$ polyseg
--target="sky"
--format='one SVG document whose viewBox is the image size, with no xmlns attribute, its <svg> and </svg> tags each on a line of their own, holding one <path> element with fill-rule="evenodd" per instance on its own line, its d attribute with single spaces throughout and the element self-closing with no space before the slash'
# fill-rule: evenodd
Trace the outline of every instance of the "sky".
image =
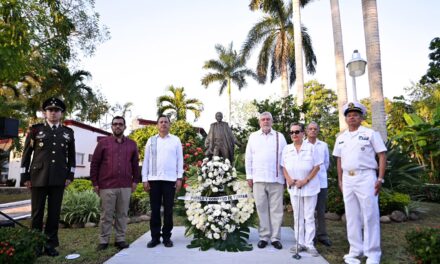
<svg viewBox="0 0 440 264">
<path fill-rule="evenodd" d="M 98 46 L 94 56 L 82 59 L 76 67 L 90 72 L 93 76 L 88 85 L 100 90 L 111 104 L 131 102 L 134 104 L 129 119 L 138 117 L 155 121 L 157 111 L 156 98 L 165 94 L 167 86 L 184 87 L 188 98 L 195 98 L 204 102 L 204 111 L 195 125 L 208 129 L 210 123 L 215 122 L 215 113 L 220 110 L 227 117 L 227 94 L 219 95 L 219 84 L 215 83 L 205 89 L 200 80 L 208 72 L 201 68 L 206 60 L 219 58 L 214 48 L 216 44 L 228 45 L 233 41 L 234 48 L 239 52 L 250 28 L 261 19 L 263 14 L 259 12 L 251 12 L 248 8 L 249 0 L 163 0 L 159 1 L 143 0 L 96 0 L 96 10 L 100 15 L 101 22 L 110 29 L 111 39 Z M 390 98 L 405 94 L 403 89 L 418 81 L 428 68 L 429 43 L 434 38 L 440 36 L 439 0 L 416 1 L 412 0 L 377 0 L 378 10 L 384 96 Z M 303 76 L 306 81 L 315 79 L 329 88 L 336 91 L 336 80 L 332 26 L 329 0 L 315 0 L 301 10 L 302 22 L 308 29 L 317 59 L 316 74 Z M 362 57 L 366 59 L 361 0 L 339 0 L 340 8 L 345 62 L 350 61 L 353 50 L 358 49 Z M 234 86 L 232 90 L 232 101 L 241 101 L 260 100 L 279 97 L 281 93 L 281 86 L 279 80 L 261 85 L 249 78 L 248 85 L 240 91 Z M 356 79 L 358 100 L 369 96 L 368 72 Z M 346 71 L 348 99 L 352 99 L 352 81 Z M 255 70 L 258 47 L 246 66 Z M 188 121 L 193 122 L 194 116 L 188 113 Z M 289 92 L 295 95 L 295 85 Z"/>
</svg>

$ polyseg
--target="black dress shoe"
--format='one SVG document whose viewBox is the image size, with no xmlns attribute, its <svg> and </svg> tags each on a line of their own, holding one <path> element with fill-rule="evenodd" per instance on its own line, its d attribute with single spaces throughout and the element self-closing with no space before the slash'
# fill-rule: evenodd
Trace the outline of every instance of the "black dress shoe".
<svg viewBox="0 0 440 264">
<path fill-rule="evenodd" d="M 163 239 L 163 243 L 165 247 L 173 247 L 173 243 L 172 240 L 168 239 L 164 240 Z"/>
<path fill-rule="evenodd" d="M 319 242 L 327 247 L 331 247 L 332 245 L 332 243 L 330 239 L 322 239 L 324 240 L 319 240 Z"/>
<path fill-rule="evenodd" d="M 259 249 L 260 248 L 265 248 L 267 246 L 268 242 L 263 240 L 260 240 L 257 245 Z"/>
<path fill-rule="evenodd" d="M 121 242 L 115 242 L 114 245 L 115 247 L 121 250 L 129 247 L 129 244 L 124 241 L 119 241 Z"/>
<path fill-rule="evenodd" d="M 279 250 L 282 249 L 282 243 L 281 245 L 280 241 L 274 241 L 271 243 L 273 247 Z"/>
<path fill-rule="evenodd" d="M 108 248 L 108 243 L 102 243 L 98 245 L 96 250 L 99 251 L 100 251 L 104 250 Z"/>
<path fill-rule="evenodd" d="M 152 240 L 147 243 L 147 247 L 149 248 L 153 248 L 159 244 L 160 244 L 160 240 L 153 240 L 155 239 Z"/>
<path fill-rule="evenodd" d="M 53 247 L 46 247 L 45 250 L 45 254 L 49 256 L 54 257 L 59 255 L 59 252 Z"/>
</svg>

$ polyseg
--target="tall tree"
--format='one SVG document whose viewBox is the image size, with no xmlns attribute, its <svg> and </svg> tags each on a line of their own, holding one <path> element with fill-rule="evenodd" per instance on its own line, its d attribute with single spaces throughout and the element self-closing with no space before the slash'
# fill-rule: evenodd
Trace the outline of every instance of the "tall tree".
<svg viewBox="0 0 440 264">
<path fill-rule="evenodd" d="M 109 107 L 106 100 L 95 93 L 92 88 L 85 83 L 87 79 L 91 78 L 91 74 L 88 72 L 83 70 L 79 70 L 72 72 L 70 70 L 66 65 L 59 65 L 51 69 L 46 78 L 41 85 L 41 93 L 45 99 L 46 98 L 52 96 L 61 97 L 65 102 L 67 107 L 66 114 L 75 115 L 81 120 L 94 122 L 98 121 L 100 117 L 108 111 Z"/>
<path fill-rule="evenodd" d="M 304 102 L 305 108 L 305 119 L 306 123 L 313 121 L 318 123 L 321 131 L 320 134 L 321 139 L 327 142 L 331 146 L 332 146 L 339 130 L 337 125 L 338 121 L 337 115 L 338 111 L 337 104 L 337 97 L 334 91 L 325 87 L 326 86 L 315 80 L 312 80 L 304 84 L 305 92 L 305 98 Z"/>
<path fill-rule="evenodd" d="M 166 114 L 170 114 L 173 119 L 178 120 L 182 120 L 186 121 L 186 116 L 188 111 L 194 112 L 195 118 L 194 122 L 199 118 L 201 113 L 203 110 L 203 103 L 197 99 L 187 99 L 184 91 L 184 87 L 176 88 L 171 85 L 166 90 L 172 93 L 169 95 L 164 95 L 157 98 L 158 115 Z"/>
<path fill-rule="evenodd" d="M 201 79 L 201 83 L 207 88 L 211 84 L 215 82 L 220 82 L 219 95 L 223 93 L 224 89 L 227 88 L 228 98 L 228 121 L 231 122 L 231 84 L 234 83 L 238 88 L 240 90 L 247 85 L 245 77 L 250 77 L 257 79 L 256 74 L 245 66 L 245 62 L 233 48 L 233 43 L 231 42 L 228 48 L 218 44 L 215 47 L 219 57 L 219 60 L 212 59 L 205 62 L 203 68 L 214 71 L 207 74 Z"/>
<path fill-rule="evenodd" d="M 369 80 L 372 114 L 372 127 L 380 133 L 383 140 L 387 142 L 387 131 L 386 124 L 384 100 L 382 84 L 381 59 L 378 20 L 377 7 L 376 0 L 362 0 L 362 7 L 364 26 L 365 39 L 368 67 L 368 76 Z"/>
<path fill-rule="evenodd" d="M 294 43 L 295 57 L 295 62 L 296 82 L 297 92 L 296 90 L 297 102 L 297 106 L 302 106 L 304 101 L 304 87 L 303 64 L 302 41 L 301 23 L 302 25 L 301 18 L 301 13 L 300 0 L 292 0 L 293 16 Z"/>
<path fill-rule="evenodd" d="M 256 70 L 260 83 L 265 83 L 267 78 L 267 72 L 270 62 L 271 78 L 271 83 L 276 77 L 281 77 L 281 93 L 284 98 L 289 95 L 289 87 L 296 81 L 296 70 L 295 53 L 294 32 L 293 25 L 291 18 L 293 13 L 292 4 L 286 6 L 282 0 L 269 0 L 268 2 L 264 1 L 251 1 L 250 8 L 260 8 L 267 15 L 252 27 L 242 47 L 242 54 L 244 58 L 249 57 L 252 50 L 256 48 L 262 42 L 262 46 L 258 58 Z M 313 50 L 311 40 L 305 27 L 301 27 L 302 35 L 302 43 L 305 59 L 307 72 L 311 74 L 315 73 L 316 57 Z"/>
<path fill-rule="evenodd" d="M 343 106 L 347 101 L 347 92 L 345 72 L 345 65 L 343 45 L 342 31 L 340 15 L 339 6 L 339 0 L 330 0 L 332 21 L 334 48 L 335 58 L 336 78 L 338 105 L 338 109 L 341 110 Z M 339 127 L 340 131 L 346 129 L 345 117 L 342 111 L 338 111 L 339 123 Z"/>
<path fill-rule="evenodd" d="M 26 75 L 30 73 L 39 75 L 43 74 L 54 65 L 62 64 L 73 58 L 78 50 L 82 50 L 87 55 L 93 54 L 96 44 L 107 39 L 109 35 L 106 28 L 100 26 L 99 16 L 94 10 L 94 0 L 72 0 L 68 1 L 54 0 L 16 0 L 14 1 L 1 1 L 0 7 L 0 49 L 0 86 L 14 85 Z"/>
<path fill-rule="evenodd" d="M 429 54 L 429 58 L 431 61 L 429 64 L 429 68 L 426 74 L 421 78 L 420 83 L 423 84 L 434 84 L 439 82 L 440 80 L 440 38 L 438 37 L 437 37 L 432 40 L 430 44 L 429 49 L 433 52 Z"/>
</svg>

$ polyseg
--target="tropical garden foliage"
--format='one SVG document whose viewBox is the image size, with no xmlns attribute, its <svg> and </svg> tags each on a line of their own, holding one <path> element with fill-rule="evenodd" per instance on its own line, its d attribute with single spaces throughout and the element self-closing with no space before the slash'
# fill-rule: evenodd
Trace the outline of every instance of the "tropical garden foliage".
<svg viewBox="0 0 440 264">
<path fill-rule="evenodd" d="M 199 118 L 201 113 L 203 110 L 203 104 L 200 100 L 192 98 L 186 98 L 187 96 L 184 91 L 184 87 L 177 88 L 171 85 L 167 89 L 167 91 L 171 92 L 171 95 L 164 95 L 157 98 L 157 115 L 167 114 L 171 120 L 181 120 L 186 121 L 187 113 L 189 110 L 193 113 L 195 117 L 194 122 Z"/>
<path fill-rule="evenodd" d="M 79 54 L 92 55 L 98 44 L 108 39 L 109 33 L 106 27 L 101 25 L 99 21 L 99 14 L 94 11 L 94 1 L 88 0 L 59 1 L 49 0 L 27 0 L 7 1 L 0 1 L 0 40 L 2 44 L 0 48 L 0 115 L 21 119 L 22 128 L 36 121 L 36 111 L 40 109 L 42 102 L 50 96 L 59 96 L 67 102 L 67 115 L 74 113 L 76 119 L 96 122 L 108 110 L 109 106 L 103 95 L 84 84 L 85 79 L 90 77 L 90 73 L 80 70 L 71 72 L 67 64 L 77 59 Z"/>
</svg>

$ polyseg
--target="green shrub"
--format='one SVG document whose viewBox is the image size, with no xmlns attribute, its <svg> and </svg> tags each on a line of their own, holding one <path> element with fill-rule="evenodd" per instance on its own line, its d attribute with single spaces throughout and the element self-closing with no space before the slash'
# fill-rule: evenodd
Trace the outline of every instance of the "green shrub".
<svg viewBox="0 0 440 264">
<path fill-rule="evenodd" d="M 37 249 L 42 249 L 45 243 L 46 239 L 45 235 L 38 231 L 25 228 L 14 228 L 6 227 L 4 228 L 0 228 L 0 263 L 15 263 L 19 264 L 24 263 L 33 263 L 37 257 L 36 253 Z"/>
<path fill-rule="evenodd" d="M 342 215 L 345 211 L 344 203 L 342 194 L 337 184 L 337 180 L 331 179 L 329 179 L 328 192 L 327 206 L 327 210 L 328 212 L 337 213 L 337 214 Z M 332 182 L 335 181 L 336 183 Z"/>
<path fill-rule="evenodd" d="M 440 228 L 435 228 L 425 227 L 423 228 L 418 228 L 408 231 L 405 236 L 408 244 L 407 249 L 414 258 L 417 263 L 432 264 L 436 263 L 440 263 Z"/>
<path fill-rule="evenodd" d="M 405 212 L 411 200 L 409 195 L 397 192 L 391 192 L 385 189 L 383 189 L 380 194 L 379 199 L 379 203 L 381 216 L 382 215 L 392 214 L 392 211 L 399 210 L 403 212 Z"/>
<path fill-rule="evenodd" d="M 128 213 L 130 216 L 144 214 L 148 212 L 149 210 L 149 197 L 148 193 L 144 191 L 142 183 L 139 183 L 136 188 L 136 189 L 131 195 L 130 203 L 129 207 L 129 211 Z M 147 203 L 148 207 L 144 204 Z"/>
<path fill-rule="evenodd" d="M 380 193 L 379 198 L 379 203 L 380 211 L 381 215 L 385 215 L 390 214 L 393 210 L 407 211 L 409 205 L 411 200 L 409 195 L 396 192 L 392 192 L 384 188 Z M 343 196 L 338 187 L 336 179 L 329 178 L 327 209 L 330 212 L 336 213 L 341 215 L 345 212 Z"/>
<path fill-rule="evenodd" d="M 91 181 L 86 179 L 76 179 L 65 189 L 68 191 L 80 192 L 88 190 L 93 190 L 93 186 Z"/>
<path fill-rule="evenodd" d="M 86 190 L 82 192 L 66 191 L 65 193 L 62 205 L 61 214 L 61 220 L 70 225 L 75 224 L 79 224 L 81 225 L 90 222 L 98 223 L 100 216 L 100 198 L 91 190 Z"/>
<path fill-rule="evenodd" d="M 424 184 L 423 187 L 423 193 L 424 193 L 427 200 L 433 202 L 440 202 L 440 184 Z"/>
</svg>

